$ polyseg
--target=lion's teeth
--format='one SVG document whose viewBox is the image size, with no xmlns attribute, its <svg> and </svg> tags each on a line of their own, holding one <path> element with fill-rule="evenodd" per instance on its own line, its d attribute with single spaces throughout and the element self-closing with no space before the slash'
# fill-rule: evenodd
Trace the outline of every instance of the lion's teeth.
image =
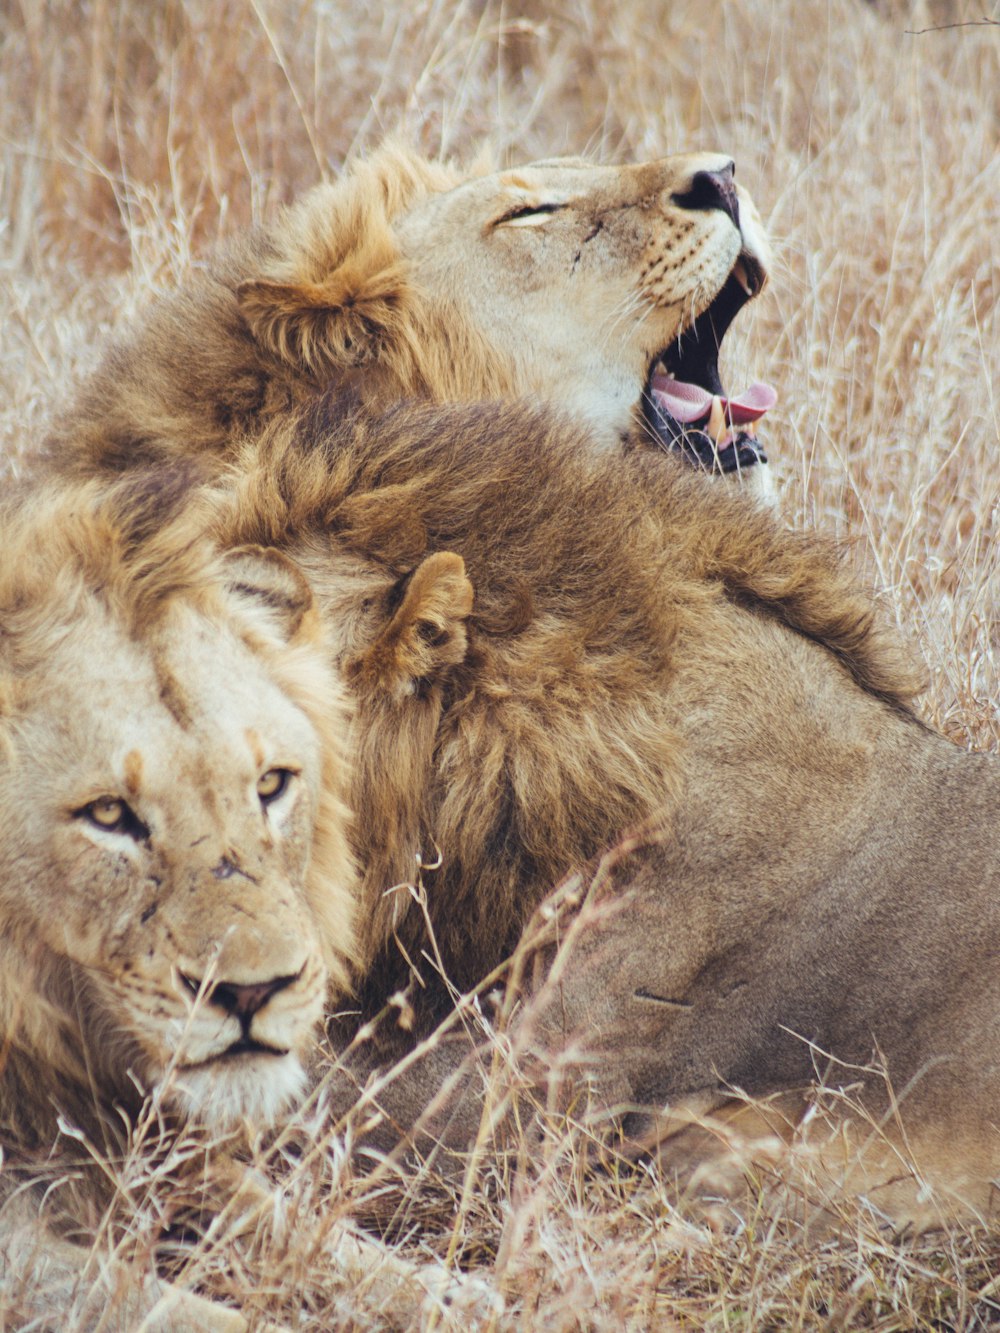
<svg viewBox="0 0 1000 1333">
<path fill-rule="evenodd" d="M 754 294 L 750 284 L 745 266 L 741 258 L 738 258 L 732 270 L 732 274 L 737 280 L 747 295 L 752 298 Z"/>
<path fill-rule="evenodd" d="M 713 399 L 708 422 L 705 429 L 714 442 L 718 443 L 728 431 L 728 425 L 722 399 L 717 394 Z"/>
</svg>

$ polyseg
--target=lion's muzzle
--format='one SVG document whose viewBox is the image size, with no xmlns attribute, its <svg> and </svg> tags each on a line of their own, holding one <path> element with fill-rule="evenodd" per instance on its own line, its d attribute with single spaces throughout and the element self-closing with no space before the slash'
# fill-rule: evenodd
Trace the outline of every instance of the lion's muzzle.
<svg viewBox="0 0 1000 1333">
<path fill-rule="evenodd" d="M 728 215 L 736 227 L 740 230 L 739 202 L 734 180 L 735 164 L 731 161 L 724 167 L 717 170 L 700 170 L 693 174 L 689 187 L 685 192 L 672 194 L 672 201 L 681 208 L 696 210 L 718 209 Z"/>
</svg>

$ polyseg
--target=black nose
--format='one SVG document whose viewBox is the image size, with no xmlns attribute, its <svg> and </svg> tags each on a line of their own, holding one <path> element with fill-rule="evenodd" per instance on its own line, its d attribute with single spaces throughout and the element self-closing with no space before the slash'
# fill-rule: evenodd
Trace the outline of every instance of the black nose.
<svg viewBox="0 0 1000 1333">
<path fill-rule="evenodd" d="M 716 171 L 698 171 L 693 175 L 689 189 L 682 193 L 675 193 L 672 197 L 674 203 L 683 208 L 693 210 L 720 210 L 726 213 L 738 229 L 739 225 L 738 198 L 734 183 L 734 165 L 731 161 L 726 167 Z"/>
<path fill-rule="evenodd" d="M 245 984 L 230 982 L 220 982 L 211 987 L 207 996 L 210 1003 L 222 1009 L 228 1014 L 238 1019 L 243 1026 L 247 1025 L 252 1019 L 270 1000 L 273 996 L 296 981 L 298 974 L 276 977 L 263 982 Z M 183 981 L 194 994 L 199 994 L 200 984 L 196 979 L 183 975 Z"/>
</svg>

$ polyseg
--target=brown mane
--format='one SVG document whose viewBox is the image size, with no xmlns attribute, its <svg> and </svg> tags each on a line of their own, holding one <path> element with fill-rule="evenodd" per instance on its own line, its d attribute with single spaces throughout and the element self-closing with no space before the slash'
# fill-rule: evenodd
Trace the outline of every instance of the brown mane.
<svg viewBox="0 0 1000 1333">
<path fill-rule="evenodd" d="M 441 303 L 428 302 L 411 282 L 392 230 L 392 220 L 424 196 L 451 188 L 470 175 L 389 141 L 367 159 L 356 160 L 335 183 L 317 186 L 265 226 L 238 235 L 174 290 L 153 301 L 136 327 L 127 327 L 111 344 L 97 373 L 86 381 L 50 432 L 43 451 L 47 465 L 65 475 L 108 474 L 183 458 L 210 474 L 235 437 L 293 409 L 327 387 L 361 386 L 369 402 L 420 394 L 441 400 L 507 392 L 508 378 L 487 344 Z"/>
<path fill-rule="evenodd" d="M 334 595 L 344 560 L 361 560 L 377 593 L 389 597 L 428 552 L 457 551 L 476 589 L 467 656 L 440 682 L 398 707 L 377 696 L 362 701 L 362 752 L 355 798 L 359 857 L 367 869 L 362 912 L 372 956 L 384 950 L 394 931 L 414 958 L 426 944 L 421 914 L 405 893 L 383 897 L 390 884 L 412 880 L 417 852 L 427 861 L 444 848 L 445 863 L 432 877 L 429 914 L 452 981 L 471 985 L 512 947 L 529 911 L 561 875 L 636 825 L 668 815 L 679 777 L 669 685 L 674 657 L 690 636 L 703 638 L 719 603 L 735 600 L 823 645 L 863 689 L 909 715 L 908 700 L 920 685 L 910 660 L 866 593 L 826 541 L 783 530 L 770 515 L 689 475 L 669 458 L 643 453 L 597 463 L 559 417 L 514 402 L 447 407 L 402 406 L 380 415 L 329 397 L 245 447 L 231 474 L 236 503 L 221 520 L 224 545 L 253 542 L 285 549 L 304 565 L 321 602 Z M 378 968 L 372 995 L 387 993 Z"/>
</svg>

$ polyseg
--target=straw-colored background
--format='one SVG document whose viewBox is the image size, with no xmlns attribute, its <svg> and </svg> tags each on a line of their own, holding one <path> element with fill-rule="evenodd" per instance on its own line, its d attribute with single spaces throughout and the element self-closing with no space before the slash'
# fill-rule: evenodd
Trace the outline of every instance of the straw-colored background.
<svg viewBox="0 0 1000 1333">
<path fill-rule="evenodd" d="M 0 8 L 0 442 L 4 473 L 20 471 L 52 405 L 94 358 L 100 334 L 178 277 L 214 240 L 290 198 L 401 124 L 427 152 L 467 155 L 486 138 L 510 161 L 580 151 L 602 161 L 643 159 L 686 148 L 728 150 L 770 225 L 778 258 L 773 285 L 727 342 L 726 382 L 770 378 L 781 398 L 765 424 L 788 516 L 847 536 L 924 651 L 931 681 L 924 712 L 959 741 L 993 749 L 999 735 L 996 540 L 1000 461 L 1000 13 L 994 1 L 914 4 L 848 0 L 521 0 L 392 0 L 380 7 L 342 0 L 7 0 Z M 533 1189 L 464 1214 L 462 1244 L 507 1303 L 499 1322 L 548 1328 L 692 1327 L 720 1328 L 821 1327 L 979 1327 L 972 1312 L 998 1246 L 989 1233 L 895 1248 L 874 1238 L 818 1248 L 780 1219 L 733 1215 L 729 1231 L 683 1231 L 656 1179 L 596 1182 L 578 1173 L 568 1150 Z M 258 1299 L 305 1329 L 329 1328 L 331 1315 L 307 1311 L 337 1297 L 369 1324 L 378 1311 L 292 1238 L 249 1259 L 250 1280 L 274 1287 Z M 412 1240 L 444 1255 L 451 1233 L 446 1228 Z M 321 1226 L 307 1199 L 300 1225 Z"/>
</svg>

